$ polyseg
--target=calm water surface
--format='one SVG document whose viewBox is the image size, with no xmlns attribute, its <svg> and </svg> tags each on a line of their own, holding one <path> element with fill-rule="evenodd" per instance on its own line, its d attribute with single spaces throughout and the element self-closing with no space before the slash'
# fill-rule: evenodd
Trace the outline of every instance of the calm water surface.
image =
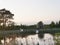
<svg viewBox="0 0 60 45">
<path fill-rule="evenodd" d="M 55 42 L 52 35 L 50 34 L 44 34 L 44 38 L 40 38 L 39 39 L 38 34 L 34 34 L 36 35 L 30 35 L 26 37 L 22 38 L 20 37 L 16 37 L 15 40 L 12 40 L 12 38 L 8 39 L 10 38 L 6 38 L 6 42 L 5 40 L 6 44 L 7 45 L 55 45 Z M 4 45 L 4 40 L 1 40 L 2 44 Z"/>
</svg>

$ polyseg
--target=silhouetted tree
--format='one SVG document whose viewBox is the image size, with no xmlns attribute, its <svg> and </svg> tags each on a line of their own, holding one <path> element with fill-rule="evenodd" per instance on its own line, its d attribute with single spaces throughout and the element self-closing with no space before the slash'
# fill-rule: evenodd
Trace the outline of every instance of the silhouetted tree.
<svg viewBox="0 0 60 45">
<path fill-rule="evenodd" d="M 8 21 L 8 26 L 14 26 L 15 23 L 12 21 Z"/>
<path fill-rule="evenodd" d="M 59 22 L 59 28 L 60 26 L 60 20 Z"/>
<path fill-rule="evenodd" d="M 7 23 L 10 19 L 13 19 L 14 14 L 13 14 L 8 10 L 4 9 L 0 9 L 0 24 L 4 24 L 3 25 L 5 28 Z"/>
<path fill-rule="evenodd" d="M 37 23 L 37 28 L 40 29 L 44 28 L 43 22 L 41 21 Z"/>
<path fill-rule="evenodd" d="M 54 27 L 58 28 L 59 27 L 59 23 L 57 22 L 56 21 L 56 26 Z"/>
<path fill-rule="evenodd" d="M 54 28 L 55 27 L 55 23 L 52 21 L 50 25 L 51 28 Z"/>
</svg>

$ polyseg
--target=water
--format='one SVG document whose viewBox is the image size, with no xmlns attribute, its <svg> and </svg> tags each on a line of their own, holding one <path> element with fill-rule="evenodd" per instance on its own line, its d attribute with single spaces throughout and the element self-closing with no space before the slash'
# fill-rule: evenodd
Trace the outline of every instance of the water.
<svg viewBox="0 0 60 45">
<path fill-rule="evenodd" d="M 23 37 L 16 37 L 14 41 L 12 38 L 8 39 L 10 38 L 6 38 L 6 45 L 55 45 L 55 43 L 52 35 L 50 34 L 44 34 L 44 38 L 40 38 L 39 39 L 38 34 L 34 34 L 36 35 L 30 35 L 26 37 L 21 38 Z M 2 44 L 4 44 L 4 40 L 1 40 Z"/>
</svg>

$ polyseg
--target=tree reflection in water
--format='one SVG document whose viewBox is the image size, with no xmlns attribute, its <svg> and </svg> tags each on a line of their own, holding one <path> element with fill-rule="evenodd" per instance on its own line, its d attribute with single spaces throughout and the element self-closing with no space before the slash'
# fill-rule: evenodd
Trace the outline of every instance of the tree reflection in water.
<svg viewBox="0 0 60 45">
<path fill-rule="evenodd" d="M 10 39 L 6 39 L 7 44 L 10 45 L 54 45 L 54 43 L 53 36 L 50 34 L 44 34 L 44 38 L 40 38 L 39 36 L 41 35 L 37 36 L 39 35 L 37 34 L 33 35 L 30 35 L 26 37 L 21 38 L 23 37 L 16 37 L 15 40 Z M 3 40 L 2 43 L 4 42 Z"/>
</svg>

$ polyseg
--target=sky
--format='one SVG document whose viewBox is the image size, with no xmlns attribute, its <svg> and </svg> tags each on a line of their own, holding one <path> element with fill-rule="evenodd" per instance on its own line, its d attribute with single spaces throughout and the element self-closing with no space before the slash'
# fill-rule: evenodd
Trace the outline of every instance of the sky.
<svg viewBox="0 0 60 45">
<path fill-rule="evenodd" d="M 14 15 L 14 21 L 17 23 L 21 24 L 25 24 L 29 25 L 38 23 L 39 21 L 43 21 L 43 23 L 48 24 L 52 22 L 50 21 L 58 22 L 60 19 L 60 0 L 0 0 L 0 9 L 6 8 L 6 9 L 11 11 Z"/>
</svg>

